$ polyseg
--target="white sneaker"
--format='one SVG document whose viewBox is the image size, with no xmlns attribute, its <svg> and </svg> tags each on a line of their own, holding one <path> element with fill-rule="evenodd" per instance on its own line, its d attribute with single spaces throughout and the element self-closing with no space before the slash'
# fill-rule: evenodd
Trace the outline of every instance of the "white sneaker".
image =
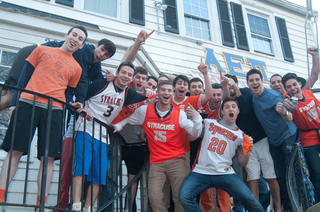
<svg viewBox="0 0 320 212">
<path fill-rule="evenodd" d="M 78 203 L 73 203 L 72 208 L 73 211 L 81 211 L 81 202 L 76 202 Z"/>
<path fill-rule="evenodd" d="M 44 212 L 52 212 L 52 210 L 50 209 L 44 209 Z M 40 208 L 38 208 L 34 211 L 36 212 L 40 212 Z M 2 212 L 1 210 L 0 212 Z"/>
<path fill-rule="evenodd" d="M 91 206 L 87 206 L 89 207 L 86 209 L 84 207 L 84 212 L 91 212 Z M 92 212 L 93 212 L 97 211 L 93 209 Z"/>
</svg>

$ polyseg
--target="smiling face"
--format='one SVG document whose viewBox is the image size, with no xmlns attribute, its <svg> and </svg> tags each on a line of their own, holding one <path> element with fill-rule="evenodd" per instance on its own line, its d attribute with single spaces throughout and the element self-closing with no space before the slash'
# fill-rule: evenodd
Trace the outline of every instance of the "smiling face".
<svg viewBox="0 0 320 212">
<path fill-rule="evenodd" d="M 94 50 L 94 63 L 97 63 L 103 61 L 107 59 L 111 56 L 111 52 L 110 54 L 103 44 L 99 46 L 97 45 L 99 44 L 96 44 L 96 48 Z"/>
<path fill-rule="evenodd" d="M 125 65 L 123 65 L 120 70 L 116 72 L 116 76 L 115 83 L 118 88 L 123 89 L 132 81 L 134 70 L 132 67 Z"/>
<path fill-rule="evenodd" d="M 153 91 L 155 91 L 155 90 L 157 87 L 157 83 L 154 79 L 150 78 L 145 84 L 145 88 L 147 88 Z"/>
<path fill-rule="evenodd" d="M 221 108 L 221 113 L 223 116 L 223 121 L 233 126 L 236 126 L 236 120 L 239 113 L 239 109 L 236 102 L 234 101 L 229 101 L 225 102 L 222 109 Z"/>
<path fill-rule="evenodd" d="M 185 98 L 186 94 L 187 93 L 189 89 L 188 88 L 188 82 L 184 80 L 180 79 L 178 79 L 174 88 L 174 91 L 175 99 L 179 99 L 181 100 Z"/>
<path fill-rule="evenodd" d="M 65 40 L 65 41 L 62 47 L 60 48 L 69 54 L 72 54 L 79 49 L 80 49 L 83 47 L 83 43 L 86 38 L 86 36 L 84 32 L 78 28 L 73 28 L 72 31 L 64 36 Z"/>
<path fill-rule="evenodd" d="M 132 80 L 132 84 L 131 84 L 132 86 L 131 87 L 135 90 L 139 90 L 143 89 L 144 84 L 145 85 L 147 77 L 147 75 L 143 74 L 139 72 L 135 74 Z"/>
<path fill-rule="evenodd" d="M 210 101 L 212 109 L 217 109 L 220 105 L 222 101 L 222 88 L 214 88 L 212 89 L 213 91 L 213 96 Z"/>
<path fill-rule="evenodd" d="M 264 91 L 264 87 L 263 86 L 262 81 L 259 74 L 254 73 L 254 74 L 249 75 L 248 79 L 247 84 L 250 89 L 255 97 L 257 97 Z"/>
<path fill-rule="evenodd" d="M 201 82 L 200 81 L 197 81 L 190 83 L 190 96 L 197 96 L 201 94 L 202 92 L 203 94 L 203 86 Z"/>
<path fill-rule="evenodd" d="M 173 86 L 170 84 L 162 84 L 157 90 L 158 100 L 159 106 L 170 106 L 171 101 L 173 94 Z"/>
<path fill-rule="evenodd" d="M 290 79 L 285 82 L 285 88 L 288 93 L 291 97 L 298 97 L 296 98 L 301 99 L 303 98 L 301 90 L 301 84 L 295 79 Z"/>
<path fill-rule="evenodd" d="M 283 85 L 281 81 L 281 77 L 279 76 L 275 76 L 271 78 L 270 81 L 270 88 L 274 90 L 275 90 L 281 94 L 285 93 L 285 91 Z"/>
</svg>

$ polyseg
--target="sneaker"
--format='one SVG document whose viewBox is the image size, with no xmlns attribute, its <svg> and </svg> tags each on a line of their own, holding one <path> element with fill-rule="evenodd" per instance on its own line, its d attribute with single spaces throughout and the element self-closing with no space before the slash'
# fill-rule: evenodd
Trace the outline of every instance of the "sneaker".
<svg viewBox="0 0 320 212">
<path fill-rule="evenodd" d="M 52 210 L 50 209 L 44 209 L 44 212 L 52 212 Z M 34 211 L 36 212 L 40 212 L 40 208 L 38 208 Z M 0 212 L 1 212 L 1 211 L 0 210 Z"/>
<path fill-rule="evenodd" d="M 73 203 L 72 206 L 72 210 L 75 211 L 79 211 L 80 212 L 81 210 L 81 202 L 76 202 L 78 203 Z"/>
<path fill-rule="evenodd" d="M 86 209 L 84 207 L 84 212 L 91 212 L 91 206 L 87 206 L 89 207 Z M 97 210 L 92 209 L 92 212 L 95 212 Z"/>
</svg>

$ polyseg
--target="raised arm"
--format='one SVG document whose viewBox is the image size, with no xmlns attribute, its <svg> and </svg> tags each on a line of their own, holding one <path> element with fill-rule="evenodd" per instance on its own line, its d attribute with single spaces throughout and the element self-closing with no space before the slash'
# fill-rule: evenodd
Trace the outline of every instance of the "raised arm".
<svg viewBox="0 0 320 212">
<path fill-rule="evenodd" d="M 208 67 L 202 60 L 202 56 L 200 62 L 200 65 L 198 66 L 198 70 L 203 74 L 205 86 L 205 95 L 201 95 L 201 104 L 204 105 L 212 98 L 213 94 L 213 93 L 209 77 L 208 71 Z"/>
<path fill-rule="evenodd" d="M 307 78 L 305 86 L 301 89 L 304 90 L 308 90 L 309 88 L 309 79 L 310 81 L 310 88 L 312 88 L 315 83 L 318 79 L 319 73 L 319 58 L 318 51 L 313 51 L 316 49 L 313 47 L 309 48 L 308 47 L 308 52 L 311 56 L 312 54 L 312 66 L 310 78 L 311 79 Z"/>
<path fill-rule="evenodd" d="M 155 30 L 152 31 L 148 34 L 145 30 L 141 30 L 136 39 L 135 43 L 130 47 L 129 48 L 127 52 L 123 58 L 121 62 L 127 61 L 133 63 L 140 48 L 140 47 L 147 39 Z"/>
<path fill-rule="evenodd" d="M 228 86 L 230 79 L 229 79 L 226 77 L 222 75 L 222 71 L 220 69 L 220 82 L 222 86 L 222 100 L 224 100 L 230 97 L 229 86 Z"/>
</svg>

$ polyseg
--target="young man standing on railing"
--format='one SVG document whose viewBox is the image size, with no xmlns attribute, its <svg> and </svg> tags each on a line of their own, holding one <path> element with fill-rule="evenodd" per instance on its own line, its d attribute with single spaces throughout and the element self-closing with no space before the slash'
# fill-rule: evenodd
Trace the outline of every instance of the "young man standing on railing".
<svg viewBox="0 0 320 212">
<path fill-rule="evenodd" d="M 283 99 L 279 92 L 263 87 L 263 77 L 260 71 L 256 69 L 251 69 L 246 76 L 248 86 L 253 94 L 253 109 L 268 138 L 270 153 L 273 159 L 276 174 L 280 189 L 281 203 L 283 205 L 284 211 L 291 211 L 291 207 L 286 186 L 286 171 L 287 165 L 290 155 L 286 153 L 286 147 L 293 145 L 296 139 L 296 125 L 292 121 L 292 113 L 283 106 Z"/>
<path fill-rule="evenodd" d="M 116 77 L 115 81 L 108 81 L 105 79 L 97 80 L 89 85 L 85 105 L 83 111 L 85 110 L 87 122 L 84 121 L 84 117 L 79 117 L 76 124 L 75 152 L 73 180 L 73 201 L 72 210 L 77 211 L 81 211 L 82 207 L 81 202 L 83 175 L 87 176 L 87 180 L 92 183 L 89 185 L 86 199 L 84 207 L 85 211 L 91 211 L 91 206 L 95 201 L 99 193 L 99 183 L 104 186 L 106 185 L 106 177 L 108 168 L 107 153 L 107 136 L 106 127 L 102 127 L 100 132 L 100 125 L 97 121 L 92 121 L 94 117 L 108 124 L 117 116 L 124 106 L 145 100 L 147 95 L 148 98 L 154 93 L 149 89 L 144 89 L 141 91 L 137 92 L 133 89 L 126 86 L 131 83 L 135 69 L 134 65 L 130 62 L 124 62 L 119 65 L 116 73 Z M 91 166 L 93 166 L 93 180 L 89 172 L 91 170 Z M 85 140 L 85 149 L 83 149 L 83 140 Z M 94 156 L 94 163 L 92 163 L 92 153 Z M 94 140 L 94 146 L 92 150 L 92 141 Z M 81 168 L 84 162 L 84 169 Z M 83 153 L 84 152 L 85 158 L 83 158 Z M 92 130 L 94 124 L 94 132 Z M 80 108 L 79 112 L 83 110 Z M 91 203 L 91 197 L 93 201 Z"/>
<path fill-rule="evenodd" d="M 47 166 L 47 176 L 45 194 L 45 203 L 48 193 L 52 176 L 54 159 L 60 157 L 60 149 L 63 115 L 62 104 L 53 101 L 52 106 L 52 117 L 47 117 L 48 111 L 48 99 L 43 97 L 37 97 L 33 103 L 34 95 L 25 92 L 21 94 L 18 106 L 14 112 L 5 138 L 1 148 L 8 152 L 2 167 L 0 178 L 0 201 L 4 202 L 4 194 L 6 186 L 9 165 L 10 165 L 9 184 L 14 176 L 18 166 L 19 161 L 22 155 L 28 154 L 30 149 L 29 138 L 32 138 L 36 128 L 38 128 L 38 157 L 41 161 L 38 176 L 38 195 L 37 206 L 40 202 L 42 170 L 44 166 Z M 76 87 L 81 75 L 81 68 L 71 55 L 77 50 L 83 47 L 83 43 L 87 36 L 87 32 L 85 28 L 81 26 L 74 26 L 65 36 L 65 41 L 62 47 L 56 48 L 42 46 L 37 48 L 27 59 L 18 82 L 18 87 L 40 93 L 65 101 L 65 93 L 67 86 L 72 87 Z M 45 142 L 47 135 L 46 131 L 48 118 L 53 120 L 51 122 L 48 158 L 48 164 L 43 164 L 44 156 L 46 147 Z M 15 91 L 11 105 L 15 106 L 19 91 Z M 35 104 L 35 111 L 34 116 L 32 116 L 33 104 Z M 11 152 L 11 142 L 13 142 L 13 149 Z M 12 157 L 11 164 L 8 163 L 10 157 Z M 13 135 L 14 125 L 16 130 Z M 31 122 L 35 124 L 30 127 Z"/>
<path fill-rule="evenodd" d="M 185 154 L 180 135 L 182 129 L 184 129 L 195 137 L 199 137 L 201 132 L 201 127 L 202 127 L 200 114 L 189 104 L 190 109 L 187 109 L 187 114 L 192 117 L 192 121 L 188 119 L 186 113 L 171 104 L 171 99 L 173 95 L 173 87 L 170 81 L 160 81 L 157 88 L 158 102 L 148 105 L 144 105 L 140 107 L 128 118 L 114 125 L 115 131 L 120 131 L 124 125 L 128 123 L 135 125 L 142 125 L 145 131 L 149 150 L 150 152 L 149 161 L 150 165 L 148 183 L 148 194 L 151 206 L 154 212 L 166 211 L 167 210 L 163 202 L 163 193 L 162 191 L 166 178 L 168 178 L 172 187 L 173 200 L 175 204 L 175 211 L 180 212 L 184 211 L 179 200 L 178 195 L 179 190 L 182 183 L 187 174 L 185 158 Z"/>
<path fill-rule="evenodd" d="M 310 179 L 315 188 L 318 197 L 318 202 L 320 198 L 320 163 L 319 150 L 320 152 L 319 136 L 320 120 L 319 116 L 320 112 L 319 105 L 320 104 L 319 100 L 315 97 L 311 91 L 307 90 L 301 90 L 301 84 L 300 84 L 296 74 L 292 73 L 288 73 L 282 77 L 282 82 L 284 87 L 288 93 L 288 95 L 284 102 L 285 106 L 291 110 L 293 117 L 293 122 L 296 124 L 297 128 L 301 130 L 300 139 L 300 143 L 304 150 L 305 157 L 310 173 Z M 289 97 L 297 97 L 299 101 L 295 109 Z"/>
</svg>

